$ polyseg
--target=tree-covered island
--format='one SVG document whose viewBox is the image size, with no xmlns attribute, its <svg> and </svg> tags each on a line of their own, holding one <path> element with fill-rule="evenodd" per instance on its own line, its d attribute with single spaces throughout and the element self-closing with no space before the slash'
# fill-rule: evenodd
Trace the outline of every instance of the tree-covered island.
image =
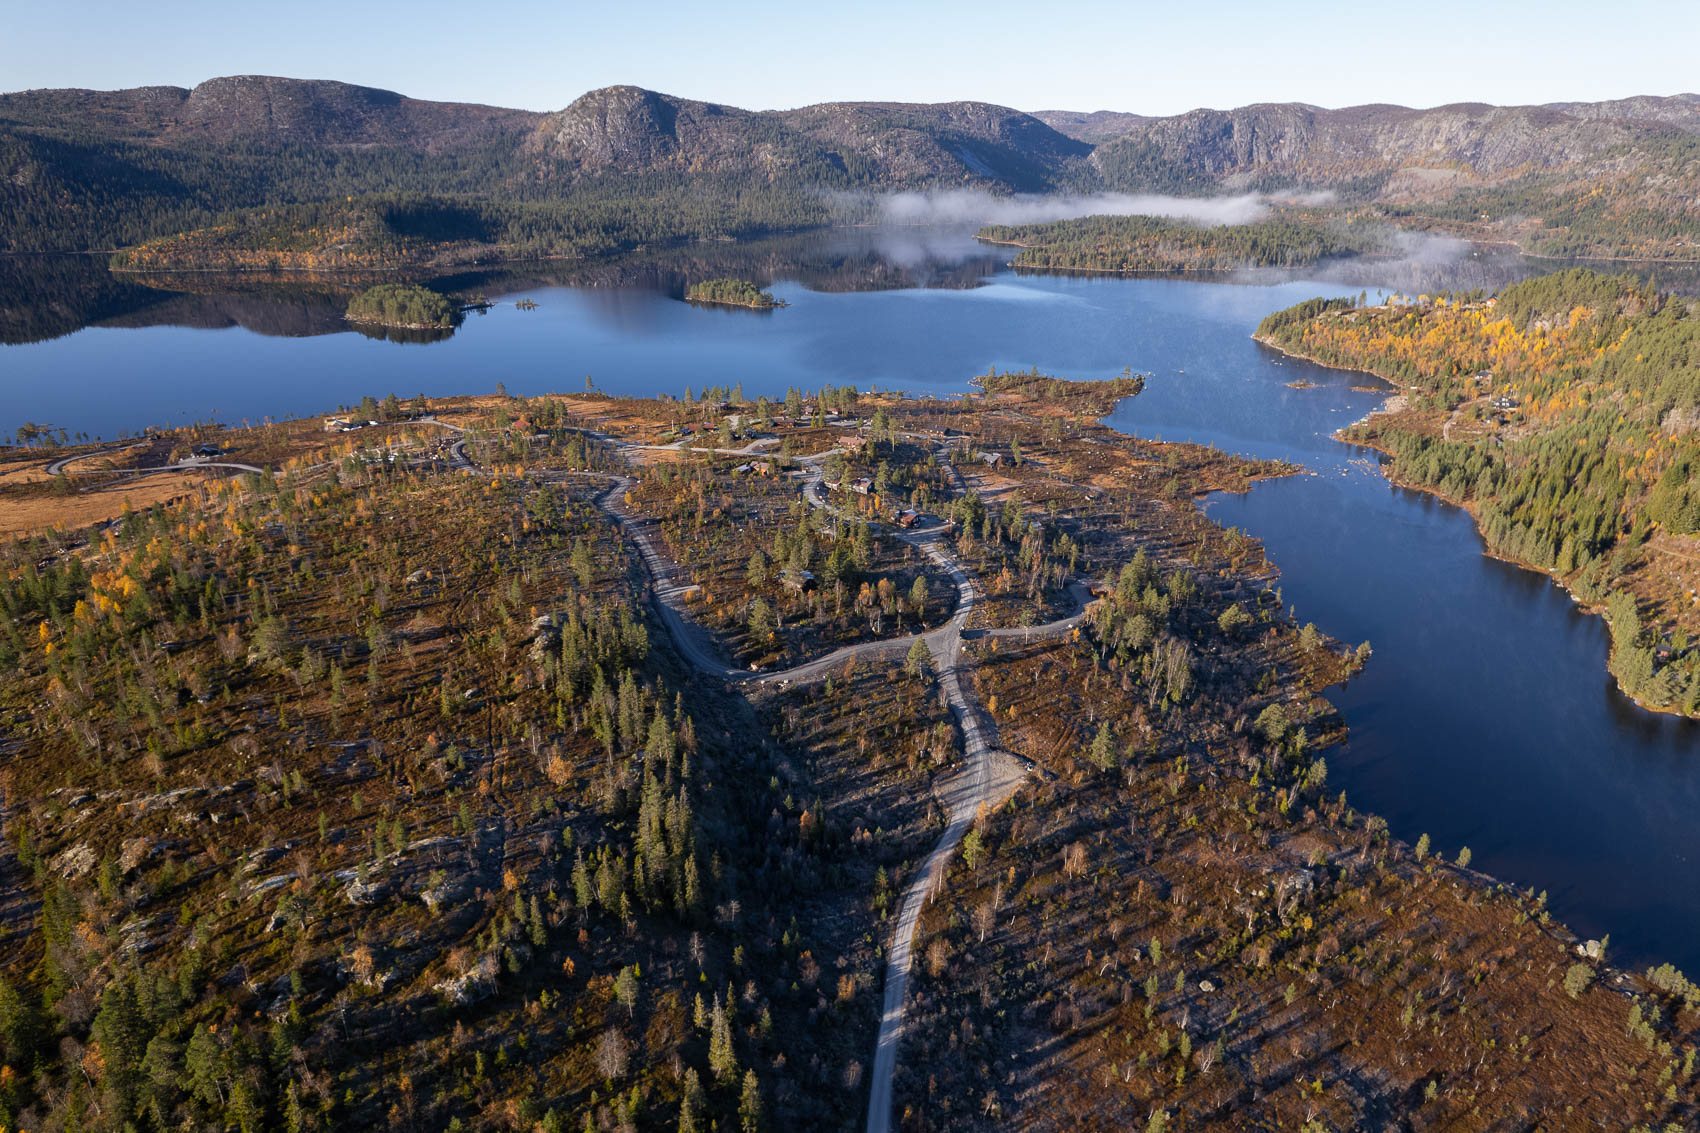
<svg viewBox="0 0 1700 1133">
<path fill-rule="evenodd" d="M 350 322 L 395 328 L 429 330 L 447 329 L 453 326 L 459 314 L 457 306 L 442 294 L 416 284 L 391 284 L 375 285 L 351 299 L 345 316 Z"/>
<path fill-rule="evenodd" d="M 771 309 L 786 306 L 784 302 L 775 298 L 771 292 L 761 290 L 755 285 L 747 281 L 728 278 L 718 278 L 694 283 L 687 289 L 686 300 L 695 303 L 713 304 L 763 309 Z"/>
</svg>

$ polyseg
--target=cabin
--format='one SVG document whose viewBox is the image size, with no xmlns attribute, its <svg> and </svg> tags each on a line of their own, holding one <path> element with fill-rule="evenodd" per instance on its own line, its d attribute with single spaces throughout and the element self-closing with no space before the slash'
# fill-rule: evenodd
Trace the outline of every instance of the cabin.
<svg viewBox="0 0 1700 1133">
<path fill-rule="evenodd" d="M 818 583 L 814 574 L 806 570 L 795 570 L 787 569 L 781 573 L 781 582 L 788 589 L 797 593 L 807 593 L 818 589 Z"/>
<path fill-rule="evenodd" d="M 733 470 L 735 474 L 744 475 L 750 474 L 754 470 L 755 466 L 751 463 L 744 463 L 736 466 Z"/>
<path fill-rule="evenodd" d="M 1504 410 L 1510 410 L 1515 409 L 1519 406 L 1519 402 L 1516 398 L 1508 396 L 1503 396 L 1493 399 L 1491 404 L 1495 409 Z"/>
<path fill-rule="evenodd" d="M 754 472 L 761 475 L 770 475 L 773 471 L 774 467 L 771 461 L 763 460 L 759 460 L 754 462 L 751 466 Z"/>
<path fill-rule="evenodd" d="M 220 445 L 207 443 L 196 445 L 193 450 L 193 455 L 197 457 L 207 458 L 219 456 L 223 454 L 224 450 Z"/>
<path fill-rule="evenodd" d="M 324 431 L 329 432 L 345 431 L 349 428 L 349 423 L 347 419 L 339 417 L 329 417 L 324 420 L 323 425 Z"/>
<path fill-rule="evenodd" d="M 921 517 L 920 513 L 913 509 L 906 509 L 899 512 L 897 516 L 897 521 L 900 526 L 904 528 L 912 528 L 920 521 Z"/>
<path fill-rule="evenodd" d="M 851 481 L 850 486 L 850 490 L 859 494 L 867 495 L 871 493 L 873 489 L 873 482 L 871 478 L 863 477 Z"/>
<path fill-rule="evenodd" d="M 838 445 L 852 452 L 860 452 L 866 448 L 867 441 L 865 437 L 858 435 L 849 435 L 838 438 Z"/>
<path fill-rule="evenodd" d="M 1001 464 L 1003 457 L 1001 453 L 985 451 L 977 451 L 974 455 L 976 459 L 990 466 L 995 467 Z"/>
</svg>

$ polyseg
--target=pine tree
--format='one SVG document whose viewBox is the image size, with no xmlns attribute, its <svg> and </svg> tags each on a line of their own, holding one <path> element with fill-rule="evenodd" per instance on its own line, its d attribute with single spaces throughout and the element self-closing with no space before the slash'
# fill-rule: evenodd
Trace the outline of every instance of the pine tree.
<svg viewBox="0 0 1700 1133">
<path fill-rule="evenodd" d="M 19 994 L 4 978 L 0 976 L 0 1063 L 17 1067 L 27 1066 L 37 1027 L 36 1013 L 27 999 Z"/>
<path fill-rule="evenodd" d="M 925 576 L 918 576 L 911 587 L 910 598 L 910 604 L 917 618 L 924 619 L 928 597 L 928 586 Z"/>
<path fill-rule="evenodd" d="M 710 1027 L 709 1066 L 717 1082 L 723 1084 L 731 1080 L 736 1075 L 736 1060 L 730 1023 L 718 993 L 713 1002 Z"/>
<path fill-rule="evenodd" d="M 185 1054 L 185 1063 L 191 1095 L 204 1105 L 221 1107 L 225 1104 L 223 1082 L 225 1075 L 224 1052 L 215 1035 L 203 1025 L 194 1031 Z"/>
<path fill-rule="evenodd" d="M 285 1105 L 285 1123 L 286 1133 L 304 1133 L 308 1126 L 307 1118 L 300 1101 L 297 1084 L 292 1080 L 287 1087 Z"/>
<path fill-rule="evenodd" d="M 627 1007 L 629 1019 L 635 1015 L 635 1008 L 639 992 L 638 968 L 634 965 L 630 965 L 621 968 L 616 979 L 615 986 L 616 997 L 621 1004 Z"/>
<path fill-rule="evenodd" d="M 592 904 L 595 896 L 590 875 L 585 863 L 582 847 L 576 851 L 572 879 L 575 900 L 580 908 L 588 910 Z"/>
<path fill-rule="evenodd" d="M 684 903 L 686 917 L 693 918 L 697 916 L 702 907 L 700 872 L 695 855 L 691 854 L 685 858 L 684 873 Z"/>
<path fill-rule="evenodd" d="M 739 1124 L 741 1133 L 759 1133 L 762 1123 L 762 1104 L 758 1080 L 753 1070 L 747 1070 L 743 1078 L 739 1109 Z"/>
<path fill-rule="evenodd" d="M 917 637 L 911 646 L 906 657 L 905 668 L 909 676 L 920 677 L 928 672 L 931 659 L 931 653 L 924 639 Z"/>
<path fill-rule="evenodd" d="M 1111 770 L 1115 765 L 1114 737 L 1110 722 L 1107 720 L 1102 722 L 1092 744 L 1089 757 L 1092 763 L 1104 770 Z"/>
<path fill-rule="evenodd" d="M 531 943 L 535 948 L 540 949 L 546 945 L 548 939 L 547 928 L 541 909 L 539 897 L 534 893 L 530 898 L 529 911 L 529 938 Z"/>
</svg>

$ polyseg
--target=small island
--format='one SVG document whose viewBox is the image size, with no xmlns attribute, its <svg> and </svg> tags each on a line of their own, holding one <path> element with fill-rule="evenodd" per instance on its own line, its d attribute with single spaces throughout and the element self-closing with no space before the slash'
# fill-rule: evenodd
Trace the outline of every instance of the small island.
<svg viewBox="0 0 1700 1133">
<path fill-rule="evenodd" d="M 748 281 L 726 278 L 720 278 L 694 283 L 687 289 L 686 298 L 689 302 L 745 307 L 757 309 L 770 309 L 787 306 L 785 302 L 775 298 L 771 292 L 763 291 Z"/>
<path fill-rule="evenodd" d="M 352 298 L 344 315 L 349 322 L 403 329 L 435 330 L 452 328 L 458 316 L 457 306 L 440 293 L 415 284 L 379 284 Z"/>
</svg>

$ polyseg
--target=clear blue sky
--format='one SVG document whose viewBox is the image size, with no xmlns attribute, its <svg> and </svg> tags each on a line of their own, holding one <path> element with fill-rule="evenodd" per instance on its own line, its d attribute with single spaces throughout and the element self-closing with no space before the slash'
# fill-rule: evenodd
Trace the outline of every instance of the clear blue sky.
<svg viewBox="0 0 1700 1133">
<path fill-rule="evenodd" d="M 252 73 L 339 79 L 431 98 L 553 110 L 591 88 L 622 82 L 759 110 L 841 99 L 986 100 L 1026 109 L 1111 109 L 1157 114 L 1295 99 L 1330 107 L 1375 101 L 1427 106 L 1456 101 L 1521 103 L 1673 93 L 1699 88 L 1700 3 L 1695 0 L 1545 0 L 1290 5 L 1242 0 L 909 3 L 875 0 L 853 4 L 600 1 L 482 2 L 339 0 L 85 0 L 81 3 L 5 1 L 0 34 L 0 90 L 72 86 L 106 89 L 149 84 L 191 85 L 217 75 Z"/>
</svg>

